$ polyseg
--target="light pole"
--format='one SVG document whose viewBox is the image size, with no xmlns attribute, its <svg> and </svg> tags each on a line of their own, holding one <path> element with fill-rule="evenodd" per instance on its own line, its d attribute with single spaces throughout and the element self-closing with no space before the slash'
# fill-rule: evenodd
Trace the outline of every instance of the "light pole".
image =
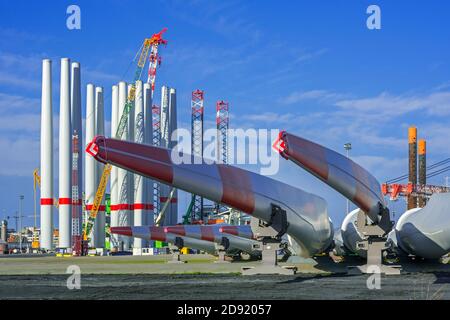
<svg viewBox="0 0 450 320">
<path fill-rule="evenodd" d="M 20 202 L 19 200 L 19 241 L 20 253 L 22 253 L 22 223 L 23 207 L 23 203 L 24 197 L 25 196 L 21 195 L 19 197 Z"/>
<path fill-rule="evenodd" d="M 349 158 L 349 152 L 352 148 L 352 144 L 349 142 L 350 143 L 346 143 L 344 144 L 344 148 L 346 151 L 346 157 Z M 349 212 L 349 201 L 347 198 L 346 203 L 346 216 Z"/>
</svg>

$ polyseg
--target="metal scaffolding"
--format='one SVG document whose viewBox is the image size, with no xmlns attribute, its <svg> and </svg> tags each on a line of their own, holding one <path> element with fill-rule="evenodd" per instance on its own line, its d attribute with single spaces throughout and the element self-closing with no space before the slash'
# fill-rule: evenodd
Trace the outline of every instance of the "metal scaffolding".
<svg viewBox="0 0 450 320">
<path fill-rule="evenodd" d="M 193 156 L 201 158 L 203 157 L 203 137 L 204 127 L 203 123 L 204 115 L 204 91 L 198 89 L 192 92 L 191 107 L 192 111 L 191 122 L 191 152 Z M 193 203 L 191 211 L 191 222 L 192 222 L 198 219 L 201 220 L 203 219 L 203 198 L 197 195 L 193 194 L 192 199 Z"/>
<path fill-rule="evenodd" d="M 229 117 L 229 103 L 222 100 L 216 102 L 216 114 L 217 136 L 217 162 L 220 164 L 227 164 L 228 160 L 228 139 Z M 223 206 L 218 204 L 216 206 L 217 213 L 229 210 L 226 206 Z"/>
<path fill-rule="evenodd" d="M 72 200 L 72 254 L 75 256 L 79 256 L 83 254 L 82 239 L 82 212 L 81 201 L 79 191 L 79 172 L 78 174 L 79 166 L 79 149 L 78 134 L 75 129 L 72 138 Z"/>
<path fill-rule="evenodd" d="M 152 121 L 153 131 L 152 142 L 153 146 L 161 147 L 161 134 L 160 111 L 160 107 L 154 104 L 152 107 Z M 153 187 L 153 201 L 155 217 L 158 216 L 161 209 L 160 198 L 160 185 L 158 182 L 154 182 Z"/>
<path fill-rule="evenodd" d="M 229 103 L 222 100 L 223 101 L 217 101 L 216 106 L 216 113 L 217 135 L 217 161 L 220 163 L 226 164 L 228 159 L 228 138 L 229 116 Z"/>
</svg>

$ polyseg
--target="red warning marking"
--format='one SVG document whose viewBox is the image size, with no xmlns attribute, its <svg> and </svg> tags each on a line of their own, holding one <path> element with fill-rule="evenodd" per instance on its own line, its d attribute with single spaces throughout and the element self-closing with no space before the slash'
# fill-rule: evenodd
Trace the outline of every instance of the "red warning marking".
<svg viewBox="0 0 450 320">
<path fill-rule="evenodd" d="M 53 205 L 53 199 L 51 198 L 41 198 L 40 204 L 43 205 Z"/>
<path fill-rule="evenodd" d="M 92 156 L 95 157 L 98 153 L 98 147 L 94 141 L 95 141 L 95 137 L 94 140 L 89 143 L 86 148 L 86 152 Z"/>
</svg>

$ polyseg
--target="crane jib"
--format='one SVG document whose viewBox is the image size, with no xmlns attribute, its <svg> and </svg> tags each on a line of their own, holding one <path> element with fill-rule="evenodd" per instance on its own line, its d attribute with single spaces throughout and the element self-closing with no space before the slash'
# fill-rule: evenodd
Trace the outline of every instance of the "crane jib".
<svg viewBox="0 0 450 320">
<path fill-rule="evenodd" d="M 160 33 L 156 34 L 150 39 L 145 39 L 138 61 L 134 79 L 131 86 L 127 101 L 124 107 L 122 115 L 120 119 L 116 133 L 116 139 L 120 139 L 124 133 L 128 119 L 128 116 L 135 100 L 136 83 L 141 77 L 144 66 L 151 47 L 153 47 L 152 53 L 153 52 L 157 53 L 159 43 L 165 44 L 168 42 L 162 39 L 162 34 L 168 29 L 164 28 Z M 101 204 L 112 167 L 110 164 L 106 164 L 99 184 L 89 216 L 86 222 L 83 238 L 86 240 L 90 234 Z M 155 78 L 156 74 L 153 74 L 153 78 L 151 80 L 151 89 L 153 94 Z M 150 67 L 153 65 L 150 62 Z"/>
</svg>

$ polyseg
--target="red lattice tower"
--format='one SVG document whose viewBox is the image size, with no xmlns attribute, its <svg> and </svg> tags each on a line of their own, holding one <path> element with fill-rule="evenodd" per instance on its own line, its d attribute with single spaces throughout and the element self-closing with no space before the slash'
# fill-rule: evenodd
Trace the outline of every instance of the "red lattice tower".
<svg viewBox="0 0 450 320">
<path fill-rule="evenodd" d="M 162 60 L 160 55 L 158 55 L 158 51 L 159 45 L 164 44 L 162 45 L 167 45 L 167 40 L 163 39 L 162 36 L 167 30 L 167 28 L 163 28 L 159 33 L 154 34 L 150 40 L 151 45 L 149 58 L 148 75 L 147 83 L 150 83 L 152 92 L 152 98 L 155 87 L 155 84 L 157 68 L 161 63 Z"/>
<path fill-rule="evenodd" d="M 81 200 L 79 196 L 78 165 L 79 154 L 78 139 L 78 135 L 75 131 L 72 137 L 72 254 L 75 256 L 80 256 L 83 254 L 82 241 L 82 223 Z"/>
</svg>

